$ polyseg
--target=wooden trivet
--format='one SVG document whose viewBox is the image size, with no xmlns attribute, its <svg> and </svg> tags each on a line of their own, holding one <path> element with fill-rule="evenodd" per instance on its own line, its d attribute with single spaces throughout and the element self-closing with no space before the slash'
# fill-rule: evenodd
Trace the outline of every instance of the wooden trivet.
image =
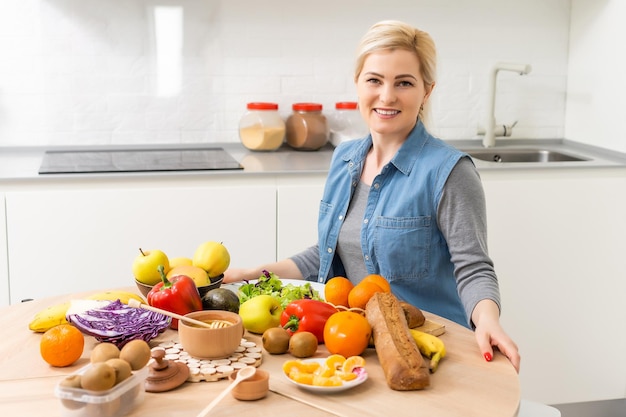
<svg viewBox="0 0 626 417">
<path fill-rule="evenodd" d="M 222 359 L 212 359 L 214 360 L 194 358 L 186 352 L 178 341 L 166 341 L 158 343 L 157 347 L 162 347 L 165 351 L 165 359 L 172 361 L 177 361 L 186 364 L 190 371 L 187 381 L 194 382 L 199 382 L 203 381 L 212 382 L 226 378 L 235 371 L 246 366 L 253 366 L 258 367 L 262 361 L 262 349 L 254 343 L 242 337 L 240 346 L 236 350 L 230 357 Z"/>
</svg>

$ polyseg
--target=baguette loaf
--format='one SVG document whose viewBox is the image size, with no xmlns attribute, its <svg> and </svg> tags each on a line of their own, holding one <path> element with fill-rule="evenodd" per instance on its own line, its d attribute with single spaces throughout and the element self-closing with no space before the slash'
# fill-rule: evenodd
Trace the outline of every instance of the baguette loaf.
<svg viewBox="0 0 626 417">
<path fill-rule="evenodd" d="M 385 375 L 386 381 L 389 387 L 394 390 L 403 391 L 425 389 L 429 384 L 429 372 L 419 351 L 410 333 L 404 312 L 397 299 L 392 293 L 376 293 L 370 300 L 366 307 L 366 317 L 372 328 L 374 343 L 378 358 Z"/>
</svg>

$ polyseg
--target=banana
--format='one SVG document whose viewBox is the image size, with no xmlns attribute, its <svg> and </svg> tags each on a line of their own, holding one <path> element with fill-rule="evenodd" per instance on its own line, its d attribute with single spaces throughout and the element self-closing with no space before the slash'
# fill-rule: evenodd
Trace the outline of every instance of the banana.
<svg viewBox="0 0 626 417">
<path fill-rule="evenodd" d="M 442 340 L 436 336 L 414 329 L 410 329 L 411 334 L 421 354 L 430 359 L 429 371 L 432 373 L 436 372 L 440 360 L 444 358 L 446 354 L 445 346 Z"/>
<path fill-rule="evenodd" d="M 44 309 L 35 314 L 33 319 L 28 326 L 31 331 L 42 333 L 57 325 L 63 324 L 67 324 L 66 313 L 70 305 L 70 301 L 64 303 L 51 306 Z"/>
<path fill-rule="evenodd" d="M 116 290 L 102 292 L 94 294 L 84 298 L 90 300 L 107 300 L 114 301 L 119 299 L 123 304 L 129 304 L 129 299 L 134 299 L 142 303 L 146 302 L 140 296 L 132 292 Z"/>
<path fill-rule="evenodd" d="M 72 302 L 68 301 L 63 303 L 48 307 L 38 312 L 31 321 L 28 326 L 31 331 L 42 333 L 57 325 L 67 323 L 66 314 Z M 84 298 L 90 300 L 105 300 L 114 301 L 119 299 L 123 304 L 128 304 L 130 299 L 134 299 L 143 303 L 145 302 L 140 296 L 131 292 L 115 290 L 95 293 Z"/>
</svg>

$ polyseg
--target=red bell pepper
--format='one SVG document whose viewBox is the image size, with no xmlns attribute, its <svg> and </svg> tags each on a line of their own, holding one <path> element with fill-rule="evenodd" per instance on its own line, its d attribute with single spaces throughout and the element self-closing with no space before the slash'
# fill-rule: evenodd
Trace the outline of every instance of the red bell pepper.
<svg viewBox="0 0 626 417">
<path fill-rule="evenodd" d="M 199 292 L 195 283 L 190 277 L 183 275 L 179 275 L 168 279 L 165 274 L 163 266 L 158 267 L 161 276 L 162 282 L 156 283 L 147 296 L 148 305 L 182 315 L 195 311 L 203 310 L 202 301 Z M 172 318 L 171 329 L 178 329 L 178 319 Z"/>
<path fill-rule="evenodd" d="M 307 331 L 313 333 L 317 338 L 319 343 L 324 343 L 323 335 L 324 331 L 324 326 L 328 318 L 337 311 L 336 307 L 323 301 L 310 299 L 299 299 L 291 302 L 286 306 L 281 316 L 280 324 L 284 328 L 291 334 L 303 331 Z"/>
</svg>

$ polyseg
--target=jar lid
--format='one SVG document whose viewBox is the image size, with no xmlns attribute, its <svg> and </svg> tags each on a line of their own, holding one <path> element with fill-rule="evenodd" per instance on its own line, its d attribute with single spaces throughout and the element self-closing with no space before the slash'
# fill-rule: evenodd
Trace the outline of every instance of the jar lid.
<svg viewBox="0 0 626 417">
<path fill-rule="evenodd" d="M 348 109 L 353 110 L 357 109 L 359 103 L 351 101 L 349 102 L 337 102 L 335 106 L 336 109 Z"/>
<path fill-rule="evenodd" d="M 292 109 L 296 111 L 321 111 L 323 107 L 322 104 L 316 103 L 295 103 L 292 105 Z"/>
<path fill-rule="evenodd" d="M 247 109 L 252 110 L 277 110 L 278 108 L 278 104 L 274 103 L 266 102 L 250 102 L 252 103 L 247 103 Z"/>
</svg>

